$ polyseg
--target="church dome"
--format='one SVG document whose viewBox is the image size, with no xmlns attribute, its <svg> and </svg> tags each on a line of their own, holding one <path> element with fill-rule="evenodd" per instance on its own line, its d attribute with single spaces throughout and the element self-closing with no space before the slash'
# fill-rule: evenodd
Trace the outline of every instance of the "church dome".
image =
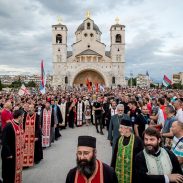
<svg viewBox="0 0 183 183">
<path fill-rule="evenodd" d="M 79 31 L 83 31 L 84 29 L 84 21 L 83 23 L 78 26 L 80 27 L 78 27 L 76 32 Z M 98 31 L 96 32 L 101 32 L 98 26 L 94 23 L 93 24 L 93 30 Z"/>
</svg>

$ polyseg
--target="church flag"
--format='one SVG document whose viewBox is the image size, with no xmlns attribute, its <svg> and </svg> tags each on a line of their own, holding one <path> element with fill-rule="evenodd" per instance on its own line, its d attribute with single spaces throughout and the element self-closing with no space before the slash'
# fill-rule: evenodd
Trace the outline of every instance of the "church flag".
<svg viewBox="0 0 183 183">
<path fill-rule="evenodd" d="M 165 74 L 163 80 L 163 85 L 166 87 L 170 86 L 172 83 L 172 82 Z"/>
<path fill-rule="evenodd" d="M 41 93 L 44 94 L 46 93 L 46 87 L 45 89 L 46 81 L 46 77 L 44 69 L 43 59 L 41 62 L 41 77 L 40 90 Z"/>
<path fill-rule="evenodd" d="M 91 83 L 88 79 L 87 77 L 86 83 L 89 93 L 91 90 Z"/>
<path fill-rule="evenodd" d="M 99 90 L 99 86 L 97 82 L 95 84 L 95 89 L 97 93 Z"/>
<path fill-rule="evenodd" d="M 104 92 L 105 90 L 104 86 L 101 84 L 100 83 L 99 89 L 100 87 L 100 91 Z"/>
<path fill-rule="evenodd" d="M 24 84 L 22 84 L 21 88 L 19 90 L 18 95 L 22 96 L 25 95 L 30 95 L 30 93 L 28 89 L 26 88 Z"/>
</svg>

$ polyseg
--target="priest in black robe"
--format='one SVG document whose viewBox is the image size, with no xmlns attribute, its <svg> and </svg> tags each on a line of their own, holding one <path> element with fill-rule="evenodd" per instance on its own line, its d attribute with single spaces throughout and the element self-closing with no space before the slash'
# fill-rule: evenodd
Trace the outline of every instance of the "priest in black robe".
<svg viewBox="0 0 183 183">
<path fill-rule="evenodd" d="M 179 163 L 175 155 L 167 149 L 160 147 L 161 138 L 160 134 L 155 128 L 149 127 L 144 132 L 144 143 L 145 149 L 138 154 L 137 154 L 135 162 L 136 168 L 136 175 L 137 183 L 161 183 L 176 182 L 181 183 L 183 182 L 183 178 L 182 171 L 180 167 Z"/>
<path fill-rule="evenodd" d="M 143 150 L 143 143 L 141 139 L 133 134 L 132 126 L 132 122 L 130 120 L 126 119 L 122 119 L 120 123 L 119 132 L 120 130 L 120 136 L 117 140 L 117 142 L 115 145 L 114 152 L 112 157 L 111 166 L 112 167 L 114 168 L 117 174 L 119 183 L 132 183 L 136 182 L 135 179 L 135 157 L 139 152 Z M 124 171 L 125 173 L 123 176 L 122 173 L 120 173 Z M 126 175 L 128 175 L 128 181 L 126 176 Z M 128 169 L 128 172 L 125 170 Z M 119 159 L 120 161 L 117 160 Z M 118 174 L 119 172 L 119 176 Z"/>
<path fill-rule="evenodd" d="M 17 176 L 16 171 L 17 157 L 16 159 L 17 155 L 16 146 L 17 134 L 15 130 L 14 126 L 18 126 L 19 130 L 19 134 L 21 134 L 21 129 L 20 125 L 23 121 L 23 114 L 24 116 L 23 110 L 16 110 L 15 112 L 14 110 L 13 118 L 12 122 L 8 122 L 4 128 L 2 134 L 2 149 L 1 153 L 2 163 L 2 173 L 3 183 L 14 183 Z M 23 152 L 24 151 L 20 150 L 19 156 L 23 156 Z M 19 141 L 20 139 L 23 143 L 23 129 L 22 131 L 22 136 L 21 140 L 19 137 Z M 19 144 L 19 147 L 22 146 L 21 150 L 23 148 L 23 144 Z M 22 168 L 23 167 L 23 163 L 19 166 Z"/>
<path fill-rule="evenodd" d="M 68 124 L 70 128 L 74 128 L 74 125 L 76 121 L 76 104 L 74 100 L 73 99 L 72 97 L 70 100 L 70 102 L 68 102 L 68 109 L 67 113 L 68 119 Z"/>
<path fill-rule="evenodd" d="M 68 174 L 66 179 L 66 183 L 82 183 L 80 182 L 86 183 L 90 182 L 95 183 L 118 183 L 118 181 L 115 173 L 112 167 L 110 167 L 97 159 L 96 158 L 96 138 L 89 136 L 79 136 L 78 140 L 77 157 L 77 167 L 74 168 L 70 170 Z"/>
</svg>

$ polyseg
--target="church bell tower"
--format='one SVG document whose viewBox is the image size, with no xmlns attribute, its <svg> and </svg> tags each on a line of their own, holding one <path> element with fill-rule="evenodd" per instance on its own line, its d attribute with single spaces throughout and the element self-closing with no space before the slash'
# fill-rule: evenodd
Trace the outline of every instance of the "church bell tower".
<svg viewBox="0 0 183 183">
<path fill-rule="evenodd" d="M 52 43 L 53 61 L 53 74 L 54 72 L 53 79 L 53 86 L 60 86 L 64 85 L 64 80 L 65 76 L 61 77 L 58 78 L 59 74 L 60 76 L 61 69 L 63 74 L 63 69 L 65 64 L 67 60 L 67 29 L 66 25 L 61 24 L 61 20 L 59 18 L 58 20 L 58 24 L 54 25 L 52 25 Z"/>
</svg>

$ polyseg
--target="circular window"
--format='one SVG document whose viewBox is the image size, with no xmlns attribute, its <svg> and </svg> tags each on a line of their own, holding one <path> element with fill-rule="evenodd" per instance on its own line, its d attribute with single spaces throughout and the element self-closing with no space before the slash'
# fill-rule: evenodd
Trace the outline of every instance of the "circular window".
<svg viewBox="0 0 183 183">
<path fill-rule="evenodd" d="M 85 33 L 84 36 L 87 37 L 87 33 Z"/>
</svg>

